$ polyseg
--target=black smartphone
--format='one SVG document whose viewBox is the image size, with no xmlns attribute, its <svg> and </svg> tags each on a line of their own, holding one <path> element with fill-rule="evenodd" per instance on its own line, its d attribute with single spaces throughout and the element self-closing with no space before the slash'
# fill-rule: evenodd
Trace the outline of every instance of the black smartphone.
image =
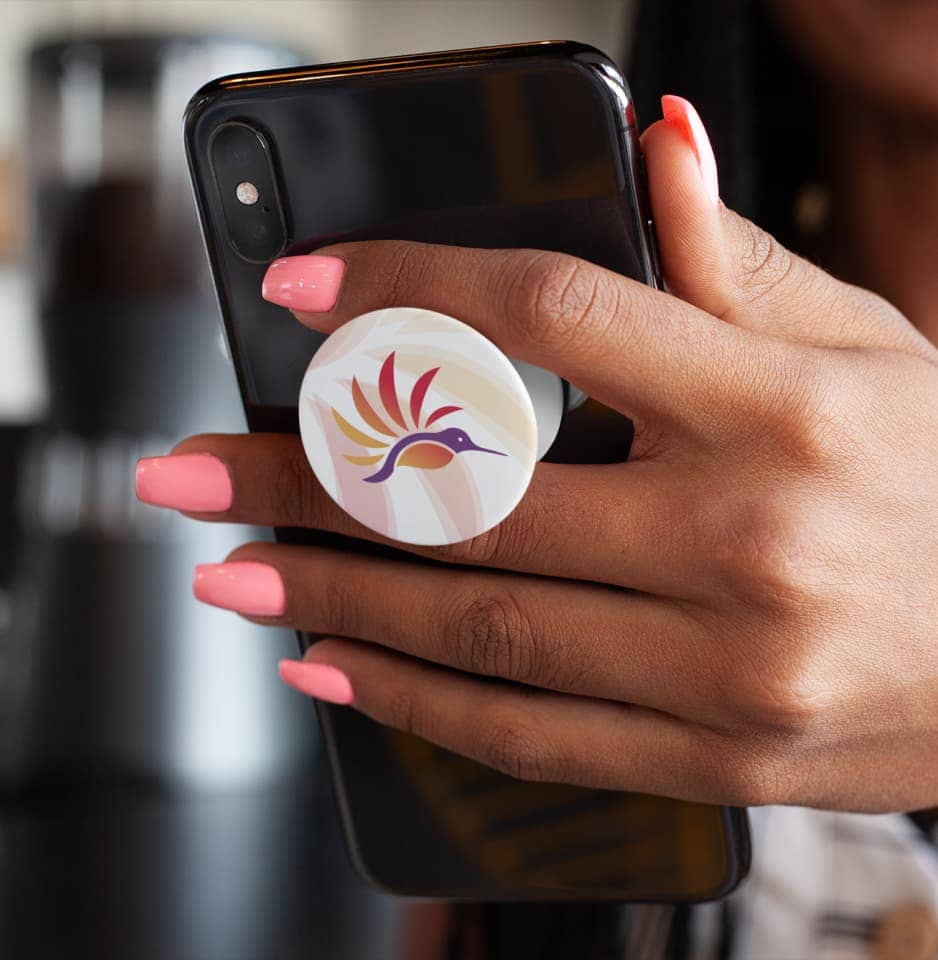
<svg viewBox="0 0 938 960">
<path fill-rule="evenodd" d="M 594 48 L 574 43 L 545 42 L 328 65 L 222 78 L 198 91 L 188 109 L 185 128 L 190 170 L 230 347 L 251 431 L 297 432 L 297 395 L 306 366 L 323 338 L 259 296 L 266 265 L 277 256 L 299 254 L 340 239 L 391 238 L 494 248 L 529 247 L 571 253 L 651 285 L 659 284 L 632 101 L 616 64 Z M 746 875 L 749 851 L 746 811 L 625 793 L 521 782 L 405 734 L 386 729 L 349 709 L 320 705 L 319 717 L 350 851 L 360 872 L 392 893 L 476 900 L 597 900 L 694 901 L 724 896 Z M 627 460 L 632 433 L 628 420 L 591 400 L 568 414 L 547 458 L 562 462 L 606 463 Z M 315 531 L 277 530 L 279 539 L 374 553 L 388 549 Z M 253 184 L 259 201 L 246 204 L 237 195 L 241 184 Z"/>
</svg>

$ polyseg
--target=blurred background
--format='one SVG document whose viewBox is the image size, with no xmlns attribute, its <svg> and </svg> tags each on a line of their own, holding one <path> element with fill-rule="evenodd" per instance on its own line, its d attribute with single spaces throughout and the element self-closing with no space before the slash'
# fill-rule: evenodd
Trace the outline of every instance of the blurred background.
<svg viewBox="0 0 938 960">
<path fill-rule="evenodd" d="M 215 75 L 269 67 L 550 38 L 590 42 L 618 59 L 625 46 L 630 9 L 626 0 L 90 0 L 6 0 L 0 9 L 0 378 L 0 958 L 123 957 L 204 959 L 417 957 L 413 938 L 433 925 L 432 910 L 400 903 L 364 887 L 347 866 L 327 782 L 320 773 L 313 706 L 277 681 L 276 661 L 296 650 L 292 634 L 262 629 L 194 602 L 188 582 L 195 562 L 220 560 L 235 544 L 265 532 L 200 525 L 136 503 L 131 477 L 137 456 L 164 453 L 186 433 L 244 429 L 234 376 L 223 342 L 184 166 L 180 119 L 191 93 Z"/>
</svg>

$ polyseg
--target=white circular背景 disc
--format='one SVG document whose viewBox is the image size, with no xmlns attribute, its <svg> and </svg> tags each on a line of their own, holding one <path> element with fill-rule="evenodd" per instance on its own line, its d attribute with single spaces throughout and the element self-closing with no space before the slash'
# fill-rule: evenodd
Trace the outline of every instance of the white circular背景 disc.
<svg viewBox="0 0 938 960">
<path fill-rule="evenodd" d="M 344 324 L 323 343 L 310 362 L 299 392 L 299 426 L 304 449 L 317 478 L 334 501 L 359 522 L 390 539 L 418 545 L 439 545 L 471 539 L 498 524 L 515 508 L 527 489 L 539 454 L 537 417 L 524 381 L 509 359 L 478 331 L 451 317 L 424 309 L 399 307 L 370 312 Z"/>
</svg>

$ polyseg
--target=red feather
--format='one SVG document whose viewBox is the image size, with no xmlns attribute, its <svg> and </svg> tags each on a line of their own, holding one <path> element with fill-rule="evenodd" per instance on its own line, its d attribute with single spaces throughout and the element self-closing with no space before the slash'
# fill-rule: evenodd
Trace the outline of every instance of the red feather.
<svg viewBox="0 0 938 960">
<path fill-rule="evenodd" d="M 432 380 L 440 368 L 438 367 L 423 373 L 415 384 L 411 394 L 410 403 L 410 410 L 415 429 L 420 427 L 420 416 L 423 402 L 428 389 Z"/>
<path fill-rule="evenodd" d="M 384 361 L 379 374 L 379 393 L 383 406 L 390 417 L 403 429 L 407 429 L 400 407 L 395 386 L 394 365 L 395 353 L 391 352 Z"/>
<path fill-rule="evenodd" d="M 438 420 L 445 416 L 463 409 L 459 406 L 445 406 L 439 408 L 432 413 L 427 419 L 424 426 L 428 427 Z"/>
</svg>

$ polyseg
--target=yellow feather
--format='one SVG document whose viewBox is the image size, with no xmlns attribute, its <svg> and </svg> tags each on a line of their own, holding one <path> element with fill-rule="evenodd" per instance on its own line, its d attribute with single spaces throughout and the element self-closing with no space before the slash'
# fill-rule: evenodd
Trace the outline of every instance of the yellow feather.
<svg viewBox="0 0 938 960">
<path fill-rule="evenodd" d="M 386 448 L 388 444 L 372 437 L 359 430 L 351 424 L 332 407 L 332 414 L 337 424 L 344 434 L 354 442 L 362 446 L 372 448 Z"/>
<path fill-rule="evenodd" d="M 371 465 L 381 460 L 386 455 L 382 454 L 371 456 L 359 456 L 343 455 L 346 460 L 354 464 L 361 465 Z"/>
</svg>

